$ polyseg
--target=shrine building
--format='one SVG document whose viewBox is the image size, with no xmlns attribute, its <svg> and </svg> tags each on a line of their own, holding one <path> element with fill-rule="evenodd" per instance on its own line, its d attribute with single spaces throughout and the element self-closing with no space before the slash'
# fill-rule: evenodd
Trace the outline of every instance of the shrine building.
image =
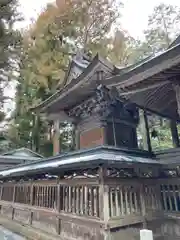
<svg viewBox="0 0 180 240">
<path fill-rule="evenodd" d="M 140 239 L 140 230 L 146 228 L 153 231 L 154 240 L 164 240 L 180 239 L 180 149 L 179 134 L 180 112 L 180 43 L 177 39 L 166 51 L 154 57 L 124 68 L 119 68 L 97 54 L 94 58 L 83 55 L 78 55 L 73 58 L 69 65 L 68 71 L 60 88 L 56 93 L 36 107 L 33 111 L 44 116 L 44 121 L 53 121 L 53 148 L 54 156 L 0 171 L 0 224 L 11 229 L 15 226 L 18 232 L 26 236 L 37 236 L 37 231 L 41 239 L 84 240 L 135 240 Z M 67 122 L 73 131 L 73 151 L 63 152 L 59 141 L 60 137 L 61 124 Z M 171 148 L 166 147 L 158 149 L 156 145 L 162 141 L 158 134 L 162 125 L 154 126 L 152 120 L 156 118 L 169 126 L 169 138 L 171 142 Z"/>
</svg>

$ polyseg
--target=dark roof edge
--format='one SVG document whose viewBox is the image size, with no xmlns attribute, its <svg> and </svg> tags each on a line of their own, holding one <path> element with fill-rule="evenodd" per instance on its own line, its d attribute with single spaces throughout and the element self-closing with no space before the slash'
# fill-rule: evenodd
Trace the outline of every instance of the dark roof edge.
<svg viewBox="0 0 180 240">
<path fill-rule="evenodd" d="M 104 59 L 97 54 L 93 59 L 91 63 L 89 65 L 77 78 L 73 80 L 66 86 L 62 89 L 58 91 L 50 97 L 43 102 L 37 106 L 33 108 L 30 109 L 33 110 L 37 110 L 45 108 L 43 107 L 48 107 L 48 105 L 52 103 L 56 98 L 60 97 L 62 93 L 66 93 L 67 92 L 72 88 L 76 86 L 76 84 L 77 84 L 81 83 L 84 78 L 85 78 L 87 74 L 91 72 L 95 66 L 99 63 L 104 65 L 106 67 L 111 71 L 115 70 L 114 69 L 114 67 L 108 60 Z"/>
<path fill-rule="evenodd" d="M 129 151 L 126 149 L 120 149 L 111 147 L 107 147 L 103 146 L 98 148 L 81 151 L 75 152 L 75 153 L 59 155 L 45 160 L 37 161 L 33 163 L 21 165 L 0 171 L 0 178 L 4 178 L 17 175 L 19 176 L 28 175 L 41 172 L 45 173 L 59 168 L 59 172 L 64 170 L 64 169 L 68 170 L 72 170 L 76 167 L 86 166 L 88 164 L 92 163 L 96 165 L 103 164 L 125 164 L 151 164 L 155 165 L 160 164 L 154 157 L 148 156 L 133 154 L 133 150 Z M 134 150 L 134 153 L 140 154 L 141 151 Z M 144 153 L 144 151 L 141 152 Z"/>
<path fill-rule="evenodd" d="M 173 47 L 179 44 L 180 44 L 180 35 L 178 36 L 177 36 L 175 40 L 169 45 L 168 49 Z"/>
<path fill-rule="evenodd" d="M 162 53 L 154 57 L 149 59 L 150 60 L 145 61 L 131 69 L 129 71 L 122 74 L 107 78 L 106 79 L 104 82 L 104 84 L 106 84 L 110 86 L 117 85 L 118 85 L 118 83 L 122 84 L 126 82 L 129 78 L 138 74 L 142 73 L 158 64 L 162 64 L 163 61 L 168 59 L 172 59 L 180 55 L 180 44 L 177 45 L 172 47 L 168 49 Z M 171 65 L 170 67 L 172 67 Z"/>
<path fill-rule="evenodd" d="M 35 152 L 30 149 L 26 148 L 18 148 L 20 149 L 16 149 L 6 152 L 5 152 L 2 154 L 3 156 L 8 155 L 15 152 L 24 151 L 22 150 L 27 151 L 33 154 L 34 155 L 38 156 L 40 158 L 45 158 L 43 156 L 38 153 Z"/>
</svg>

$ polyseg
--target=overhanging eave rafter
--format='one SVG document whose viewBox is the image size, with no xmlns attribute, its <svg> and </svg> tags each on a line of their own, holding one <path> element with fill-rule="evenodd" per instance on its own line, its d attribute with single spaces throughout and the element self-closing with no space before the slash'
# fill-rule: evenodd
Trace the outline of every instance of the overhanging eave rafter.
<svg viewBox="0 0 180 240">
<path fill-rule="evenodd" d="M 121 88 L 128 87 L 135 84 L 151 78 L 151 77 L 161 73 L 168 69 L 180 64 L 180 44 L 176 46 L 169 49 L 160 55 L 157 56 L 137 66 L 124 74 L 118 75 L 114 77 L 108 78 L 105 80 L 103 84 L 110 86 L 116 86 L 117 88 Z"/>
<path fill-rule="evenodd" d="M 32 110 L 38 112 L 47 112 L 50 107 L 59 101 L 61 101 L 69 95 L 71 94 L 71 95 L 75 92 L 77 96 L 76 95 L 76 99 L 78 99 L 78 92 L 83 93 L 83 89 L 85 88 L 87 89 L 89 84 L 90 85 L 91 85 L 91 81 L 94 86 L 98 80 L 98 79 L 93 78 L 93 74 L 94 76 L 96 72 L 104 70 L 112 74 L 114 70 L 114 66 L 108 61 L 104 59 L 103 59 L 97 54 L 87 68 L 75 79 L 74 79 L 67 85 L 62 89 L 57 92 L 39 105 L 31 109 Z"/>
<path fill-rule="evenodd" d="M 120 93 L 121 96 L 127 96 L 131 94 L 141 93 L 142 92 L 156 88 L 164 85 L 170 82 L 168 81 L 163 81 L 165 82 L 155 83 L 154 83 L 150 85 L 143 87 L 136 88 L 133 90 L 128 90 L 128 89 L 126 90 L 125 88 L 124 92 Z"/>
</svg>

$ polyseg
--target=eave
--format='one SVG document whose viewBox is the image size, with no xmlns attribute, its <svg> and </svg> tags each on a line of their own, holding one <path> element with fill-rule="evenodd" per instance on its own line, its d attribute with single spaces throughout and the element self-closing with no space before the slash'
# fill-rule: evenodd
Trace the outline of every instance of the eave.
<svg viewBox="0 0 180 240">
<path fill-rule="evenodd" d="M 173 86 L 173 83 L 179 81 L 180 71 L 180 44 L 169 49 L 163 53 L 140 64 L 130 70 L 129 72 L 108 78 L 103 81 L 103 84 L 109 87 L 116 87 L 118 90 L 121 96 L 135 103 L 142 108 L 155 113 L 160 116 L 175 120 L 179 122 L 180 118 L 177 111 L 177 104 L 176 97 Z"/>
<path fill-rule="evenodd" d="M 47 112 L 51 112 L 51 108 L 52 106 L 57 104 L 57 105 L 59 109 L 58 110 L 55 106 L 55 111 L 62 110 L 63 110 L 71 105 L 76 103 L 76 101 L 79 101 L 85 97 L 86 97 L 91 94 L 96 87 L 97 85 L 97 80 L 95 79 L 91 79 L 89 78 L 93 78 L 93 74 L 97 71 L 101 65 L 109 70 L 109 72 L 113 72 L 114 68 L 114 66 L 109 62 L 103 59 L 97 54 L 89 65 L 82 74 L 80 74 L 77 78 L 72 80 L 69 84 L 62 89 L 57 92 L 46 100 L 36 107 L 31 109 L 31 110 L 42 113 Z"/>
<path fill-rule="evenodd" d="M 22 155 L 18 156 L 18 155 L 15 156 L 12 154 L 16 153 L 21 152 L 23 151 L 33 155 L 34 156 L 30 156 L 27 158 L 35 158 L 40 159 L 38 158 L 43 158 L 43 156 L 35 152 L 30 149 L 26 148 L 21 148 L 17 149 L 6 152 L 3 153 L 2 156 L 13 157 L 24 157 L 24 158 L 27 156 L 20 156 Z"/>
<path fill-rule="evenodd" d="M 112 167 L 113 165 L 117 168 L 125 167 L 126 168 L 141 165 L 156 166 L 160 166 L 159 162 L 151 155 L 146 152 L 137 150 L 119 149 L 111 147 L 107 147 L 100 147 L 93 149 L 83 150 L 67 154 L 61 155 L 38 161 L 28 164 L 21 165 L 4 170 L 0 171 L 0 179 L 4 179 L 14 177 L 21 177 L 30 176 L 43 173 L 44 174 L 48 174 L 58 172 L 58 174 L 64 173 L 64 171 L 72 171 L 78 169 L 87 169 L 85 168 L 91 169 L 96 168 L 102 165 Z"/>
<path fill-rule="evenodd" d="M 148 79 L 155 75 L 160 73 L 168 69 L 171 69 L 172 67 L 180 64 L 180 44 L 177 45 L 167 50 L 161 54 L 155 57 L 151 58 L 146 61 L 141 63 L 142 64 L 137 65 L 129 71 L 128 71 L 123 74 L 118 75 L 108 78 L 105 79 L 103 83 L 108 86 L 116 86 L 117 88 L 121 88 L 123 89 L 130 86 Z"/>
</svg>

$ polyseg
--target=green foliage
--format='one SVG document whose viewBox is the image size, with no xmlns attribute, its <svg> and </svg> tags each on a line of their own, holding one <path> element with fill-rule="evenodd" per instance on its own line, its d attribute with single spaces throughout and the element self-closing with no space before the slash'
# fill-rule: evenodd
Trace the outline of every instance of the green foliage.
<svg viewBox="0 0 180 240">
<path fill-rule="evenodd" d="M 142 53 L 139 48 L 141 42 L 137 40 L 132 37 L 126 32 L 122 30 L 116 30 L 115 34 L 114 35 L 110 40 L 109 45 L 106 45 L 107 51 L 107 55 L 111 62 L 118 66 L 127 66 L 135 63 L 143 59 L 144 57 Z"/>
<path fill-rule="evenodd" d="M 19 40 L 20 40 L 18 32 L 13 29 L 14 23 L 19 20 L 19 17 L 16 10 L 17 4 L 18 3 L 14 0 L 4 0 L 0 1 L 0 107 L 2 111 L 4 100 L 5 100 L 4 93 L 4 87 L 9 83 L 12 81 L 13 74 L 15 65 L 15 61 L 17 58 L 18 51 L 19 47 Z"/>
<path fill-rule="evenodd" d="M 15 72 L 16 74 L 17 61 L 19 54 L 20 39 L 21 39 L 18 31 L 15 31 L 13 27 L 16 22 L 20 20 L 20 18 L 18 14 L 16 9 L 17 7 L 17 1 L 15 0 L 1 0 L 0 3 L 0 122 L 2 122 L 5 118 L 4 105 L 6 101 L 10 99 L 10 96 L 5 96 L 5 94 L 4 89 L 8 87 L 13 82 L 14 74 Z M 10 142 L 5 140 L 7 139 L 0 139 L 0 151 L 2 151 L 8 149 L 9 143 Z"/>
<path fill-rule="evenodd" d="M 150 125 L 151 143 L 153 151 L 157 150 L 161 150 L 171 148 L 173 147 L 172 138 L 170 127 L 170 125 L 169 120 L 160 118 L 158 119 L 157 117 L 153 117 L 153 124 L 151 119 Z M 153 133 L 154 132 L 157 134 L 153 135 Z"/>
<path fill-rule="evenodd" d="M 173 41 L 179 32 L 179 31 L 180 9 L 178 7 L 171 5 L 167 5 L 163 3 L 162 3 L 157 6 L 154 9 L 148 20 L 148 26 L 146 30 L 144 31 L 145 39 L 141 46 L 141 50 L 144 52 L 144 56 L 148 56 L 152 54 L 156 54 L 162 51 L 167 49 L 172 41 Z"/>
</svg>

